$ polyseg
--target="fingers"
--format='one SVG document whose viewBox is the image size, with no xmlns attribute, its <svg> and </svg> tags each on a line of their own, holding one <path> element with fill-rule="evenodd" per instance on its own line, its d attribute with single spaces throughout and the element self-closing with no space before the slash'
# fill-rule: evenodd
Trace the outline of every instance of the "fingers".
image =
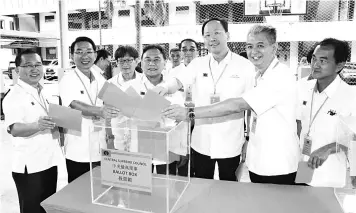
<svg viewBox="0 0 356 213">
<path fill-rule="evenodd" d="M 317 157 L 319 156 L 311 156 L 308 161 L 308 166 L 313 169 L 315 169 L 319 167 L 323 164 L 325 160 L 322 160 L 324 159 Z"/>
<path fill-rule="evenodd" d="M 120 112 L 120 110 L 115 107 L 109 106 L 104 106 L 104 117 L 107 118 L 114 118 L 118 116 Z"/>
<path fill-rule="evenodd" d="M 52 120 L 52 118 L 47 116 L 41 116 L 37 122 L 38 127 L 41 131 L 47 129 L 53 129 L 56 125 Z"/>
</svg>

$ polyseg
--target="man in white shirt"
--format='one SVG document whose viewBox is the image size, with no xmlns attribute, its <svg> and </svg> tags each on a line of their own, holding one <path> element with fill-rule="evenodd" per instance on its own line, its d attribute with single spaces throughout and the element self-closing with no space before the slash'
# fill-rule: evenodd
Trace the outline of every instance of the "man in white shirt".
<svg viewBox="0 0 356 213">
<path fill-rule="evenodd" d="M 147 92 L 147 90 L 151 90 L 161 83 L 166 81 L 166 76 L 162 72 L 165 66 L 166 61 L 166 57 L 164 51 L 162 47 L 158 45 L 147 45 L 143 50 L 141 61 L 143 71 L 143 75 L 125 84 L 125 88 L 132 86 L 136 91 L 142 98 Z M 177 175 L 177 169 L 180 176 L 187 176 L 187 167 L 182 167 L 186 165 L 181 164 L 177 165 L 178 161 L 173 161 L 173 159 L 177 159 L 180 157 L 177 155 L 173 158 L 172 153 L 170 153 L 170 158 L 171 162 L 169 162 L 169 173 L 173 175 Z M 181 106 L 184 104 L 184 99 L 181 92 L 165 97 L 170 101 Z M 166 174 L 166 164 L 162 162 L 154 162 L 158 174 Z M 164 123 L 167 125 L 175 125 L 175 120 L 169 119 L 165 119 Z M 157 137 L 164 136 L 163 134 L 158 134 Z"/>
<path fill-rule="evenodd" d="M 59 135 L 58 129 L 50 117 L 48 117 L 48 102 L 42 86 L 38 83 L 43 76 L 43 70 L 42 59 L 35 51 L 28 49 L 18 54 L 15 60 L 16 66 L 16 71 L 19 76 L 18 81 L 7 95 L 3 102 L 4 111 L 6 118 L 5 123 L 8 129 L 8 133 L 12 135 L 13 152 L 12 161 L 12 174 L 17 189 L 21 213 L 45 213 L 45 211 L 40 205 L 41 202 L 56 192 L 58 170 L 57 169 L 59 154 L 61 152 L 58 139 Z"/>
<path fill-rule="evenodd" d="M 184 70 L 192 60 L 197 57 L 197 54 L 198 46 L 197 42 L 192 39 L 188 38 L 182 40 L 179 45 L 179 49 L 181 53 L 181 55 L 183 59 L 183 63 L 181 63 L 170 71 L 169 76 L 169 77 L 173 77 L 179 73 L 182 72 L 183 68 Z"/>
<path fill-rule="evenodd" d="M 183 72 L 179 73 L 173 81 L 167 82 L 156 88 L 155 91 L 161 94 L 172 93 L 187 85 L 192 85 L 192 93 L 193 101 L 197 107 L 212 104 L 232 98 L 240 97 L 244 93 L 253 88 L 255 75 L 253 65 L 246 59 L 232 52 L 228 49 L 227 42 L 229 38 L 228 24 L 225 20 L 214 18 L 205 22 L 202 27 L 202 34 L 204 38 L 205 45 L 212 54 L 194 59 Z M 225 180 L 236 181 L 235 171 L 238 167 L 240 160 L 240 155 L 243 154 L 243 144 L 245 143 L 244 130 L 244 111 L 212 119 L 196 119 L 194 130 L 192 133 L 192 157 L 194 168 L 195 176 L 201 178 L 213 179 L 214 173 L 215 163 L 218 162 L 220 180 Z M 176 119 L 177 117 L 166 114 L 168 117 Z M 180 106 L 173 106 L 179 109 L 185 110 Z"/>
<path fill-rule="evenodd" d="M 337 151 L 336 141 L 344 136 L 342 131 L 338 132 L 339 116 L 356 116 L 356 89 L 343 81 L 339 76 L 347 60 L 349 51 L 349 47 L 346 41 L 342 41 L 332 38 L 327 38 L 320 42 L 313 52 L 311 62 L 312 75 L 313 79 L 303 83 L 298 90 L 298 124 L 300 134 L 300 141 L 304 160 L 308 162 L 308 166 L 314 170 L 312 181 L 307 185 L 322 187 L 344 187 L 346 179 L 347 163 L 345 152 L 349 141 L 345 141 L 339 140 L 339 142 L 345 142 L 345 144 L 340 144 L 341 149 Z"/>
<path fill-rule="evenodd" d="M 108 81 L 114 84 L 120 88 L 124 85 L 124 83 L 136 78 L 141 77 L 142 74 L 136 71 L 135 69 L 137 66 L 139 62 L 139 54 L 135 48 L 131 46 L 127 45 L 125 46 L 121 46 L 116 50 L 114 55 L 115 59 L 117 62 L 120 72 Z"/>
<path fill-rule="evenodd" d="M 96 60 L 95 58 L 94 64 L 101 69 L 103 77 L 107 80 L 111 78 L 112 78 L 112 74 L 111 59 L 111 55 L 108 51 L 104 49 L 101 49 L 96 52 L 97 53 Z"/>
<path fill-rule="evenodd" d="M 250 30 L 247 36 L 246 52 L 250 61 L 255 65 L 256 73 L 255 87 L 248 91 L 244 91 L 243 95 L 237 98 L 230 98 L 221 102 L 209 106 L 205 106 L 189 109 L 189 110 L 174 106 L 169 107 L 163 114 L 169 117 L 175 117 L 179 119 L 186 119 L 188 112 L 198 118 L 214 118 L 242 112 L 245 110 L 253 110 L 252 120 L 250 130 L 250 140 L 248 144 L 246 161 L 252 183 L 294 184 L 298 164 L 299 154 L 299 150 L 298 139 L 296 133 L 295 111 L 296 89 L 296 84 L 294 75 L 292 71 L 278 61 L 275 56 L 277 50 L 276 35 L 276 29 L 270 26 L 258 25 L 254 25 Z"/>
<path fill-rule="evenodd" d="M 118 116 L 119 111 L 115 108 L 104 105 L 98 97 L 99 92 L 105 82 L 104 77 L 100 74 L 100 70 L 93 66 L 94 60 L 97 57 L 95 52 L 96 48 L 95 44 L 89 37 L 79 37 L 71 44 L 71 56 L 76 66 L 75 70 L 66 72 L 59 84 L 59 92 L 63 105 L 81 111 L 83 116 L 81 132 L 70 130 L 65 134 L 65 140 L 66 162 L 68 174 L 68 181 L 69 183 L 90 170 L 90 162 L 93 162 L 93 165 L 99 165 L 101 157 L 100 152 L 101 148 L 100 143 L 100 136 L 104 135 L 103 131 L 93 127 L 93 121 L 102 118 L 112 118 Z"/>
<path fill-rule="evenodd" d="M 169 52 L 170 57 L 169 55 L 169 57 L 172 64 L 172 69 L 180 65 L 181 63 L 181 58 L 180 49 L 176 48 L 172 48 Z"/>
</svg>

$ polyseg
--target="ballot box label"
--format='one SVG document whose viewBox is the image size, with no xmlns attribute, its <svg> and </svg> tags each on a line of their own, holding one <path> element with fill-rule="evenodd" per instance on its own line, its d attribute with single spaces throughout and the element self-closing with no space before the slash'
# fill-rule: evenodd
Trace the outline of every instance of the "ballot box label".
<svg viewBox="0 0 356 213">
<path fill-rule="evenodd" d="M 152 193 L 152 154 L 135 153 L 116 150 L 101 149 L 101 182 L 103 185 L 114 186 L 122 188 L 135 190 Z"/>
</svg>

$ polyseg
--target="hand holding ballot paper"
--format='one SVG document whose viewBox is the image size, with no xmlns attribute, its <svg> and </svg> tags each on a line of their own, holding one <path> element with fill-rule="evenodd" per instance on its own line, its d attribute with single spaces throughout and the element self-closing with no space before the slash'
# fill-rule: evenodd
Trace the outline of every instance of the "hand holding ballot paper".
<svg viewBox="0 0 356 213">
<path fill-rule="evenodd" d="M 56 124 L 57 126 L 62 127 L 69 129 L 75 130 L 80 132 L 81 130 L 82 119 L 82 115 L 81 111 L 66 107 L 54 104 L 50 104 L 49 107 L 49 115 Z"/>
<path fill-rule="evenodd" d="M 149 90 L 143 98 L 130 86 L 125 92 L 113 84 L 106 82 L 99 93 L 98 97 L 103 100 L 105 104 L 113 106 L 117 108 L 127 117 L 131 117 L 142 120 L 146 120 L 157 121 L 161 120 L 161 111 L 165 108 L 170 105 L 170 101 L 167 100 L 163 97 Z"/>
</svg>

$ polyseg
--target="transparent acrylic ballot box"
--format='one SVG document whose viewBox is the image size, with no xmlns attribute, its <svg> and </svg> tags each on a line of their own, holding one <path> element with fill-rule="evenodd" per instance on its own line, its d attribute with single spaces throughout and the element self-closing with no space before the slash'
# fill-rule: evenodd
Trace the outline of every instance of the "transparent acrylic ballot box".
<svg viewBox="0 0 356 213">
<path fill-rule="evenodd" d="M 339 160 L 346 165 L 346 178 L 344 187 L 340 188 L 334 188 L 335 195 L 339 202 L 345 213 L 356 213 L 356 117 L 352 116 L 344 117 L 339 115 L 339 124 L 337 128 L 336 146 L 336 150 L 337 154 Z"/>
<path fill-rule="evenodd" d="M 102 120 L 94 122 L 90 135 L 90 150 L 92 162 L 100 161 L 101 165 L 96 167 L 92 167 L 90 171 L 91 175 L 91 183 L 92 203 L 102 205 L 114 208 L 119 208 L 139 212 L 170 213 L 174 211 L 178 202 L 184 194 L 190 182 L 190 135 L 188 129 L 191 126 L 186 122 L 176 122 L 166 119 L 159 122 L 138 120 L 125 117 L 121 117 L 108 121 Z M 113 135 L 109 137 L 105 135 Z"/>
</svg>

